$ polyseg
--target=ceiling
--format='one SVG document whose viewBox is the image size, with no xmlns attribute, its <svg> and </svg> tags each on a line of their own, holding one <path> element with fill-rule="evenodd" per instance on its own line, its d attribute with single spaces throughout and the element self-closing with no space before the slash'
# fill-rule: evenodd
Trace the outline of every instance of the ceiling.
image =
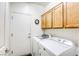
<svg viewBox="0 0 79 59">
<path fill-rule="evenodd" d="M 28 3 L 40 5 L 45 6 L 46 6 L 51 2 L 26 2 Z"/>
</svg>

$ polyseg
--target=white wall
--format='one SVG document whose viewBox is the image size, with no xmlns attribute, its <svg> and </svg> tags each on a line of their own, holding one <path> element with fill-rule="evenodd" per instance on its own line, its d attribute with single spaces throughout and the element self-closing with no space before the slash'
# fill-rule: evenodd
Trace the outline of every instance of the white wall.
<svg viewBox="0 0 79 59">
<path fill-rule="evenodd" d="M 4 47 L 5 46 L 7 48 L 9 48 L 9 19 L 10 21 L 9 16 L 10 16 L 9 13 L 9 3 L 5 2 L 0 2 L 0 48 Z"/>
<path fill-rule="evenodd" d="M 22 3 L 18 2 L 20 3 L 11 3 L 11 8 L 10 6 L 11 10 L 11 14 L 13 12 L 18 12 L 23 13 L 30 14 L 32 17 L 31 30 L 32 36 L 38 36 L 42 34 L 42 30 L 39 28 L 41 27 L 39 23 L 39 25 L 35 25 L 34 22 L 35 19 L 39 19 L 40 21 L 40 17 L 42 16 L 40 16 L 42 12 L 42 9 L 45 8 L 39 5 L 32 4 L 30 3 L 31 4 L 27 3 Z"/>
<path fill-rule="evenodd" d="M 10 31 L 10 5 L 7 1 L 6 3 L 5 14 L 5 46 L 8 50 L 9 48 L 9 43 Z"/>
<path fill-rule="evenodd" d="M 4 37 L 4 26 L 5 14 L 5 3 L 0 2 L 0 48 L 4 46 L 5 42 Z"/>
<path fill-rule="evenodd" d="M 54 35 L 55 36 L 56 36 L 60 37 L 65 38 L 72 41 L 76 44 L 77 47 L 79 43 L 78 44 L 79 38 L 79 29 L 78 28 L 76 29 L 51 29 L 45 30 L 45 33 L 51 34 L 50 33 Z M 59 3 L 59 2 L 56 3 L 55 1 L 55 4 L 51 3 L 45 8 L 45 12 L 53 7 Z"/>
</svg>

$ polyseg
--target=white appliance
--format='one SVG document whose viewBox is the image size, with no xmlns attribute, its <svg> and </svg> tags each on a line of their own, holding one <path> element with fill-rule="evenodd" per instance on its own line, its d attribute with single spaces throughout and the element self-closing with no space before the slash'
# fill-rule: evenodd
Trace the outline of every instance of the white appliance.
<svg viewBox="0 0 79 59">
<path fill-rule="evenodd" d="M 33 52 L 37 54 L 38 52 L 40 56 L 75 56 L 76 54 L 76 48 L 74 44 L 72 44 L 74 43 L 66 39 L 58 38 L 60 37 L 55 37 L 44 39 L 39 38 L 37 37 L 33 37 L 33 41 L 34 39 L 33 43 L 39 43 L 34 45 L 32 46 L 35 46 L 34 49 L 35 47 L 35 49 L 32 50 L 34 50 L 36 51 Z M 39 46 L 37 47 L 35 45 Z M 37 50 L 35 50 L 36 49 L 37 48 Z"/>
</svg>

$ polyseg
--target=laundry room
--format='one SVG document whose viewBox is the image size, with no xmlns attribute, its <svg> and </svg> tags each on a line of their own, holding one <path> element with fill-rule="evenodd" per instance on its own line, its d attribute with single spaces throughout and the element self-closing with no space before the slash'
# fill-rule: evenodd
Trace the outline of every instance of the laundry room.
<svg viewBox="0 0 79 59">
<path fill-rule="evenodd" d="M 74 2 L 70 1 L 66 0 L 68 1 L 57 1 L 41 2 L 26 2 L 0 2 L 0 56 L 79 56 L 79 2 Z"/>
</svg>

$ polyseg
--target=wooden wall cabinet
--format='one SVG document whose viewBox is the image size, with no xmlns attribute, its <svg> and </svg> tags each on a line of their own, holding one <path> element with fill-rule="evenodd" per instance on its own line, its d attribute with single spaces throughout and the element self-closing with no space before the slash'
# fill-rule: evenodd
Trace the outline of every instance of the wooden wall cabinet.
<svg viewBox="0 0 79 59">
<path fill-rule="evenodd" d="M 46 21 L 45 22 L 46 17 L 47 16 L 43 15 L 41 17 L 41 25 L 42 29 L 45 29 L 46 27 L 45 23 Z"/>
<path fill-rule="evenodd" d="M 63 3 L 63 2 L 59 4 L 58 5 L 51 9 L 51 12 L 50 10 L 43 15 L 42 18 L 42 28 L 46 28 L 44 29 L 51 28 L 79 28 L 79 2 L 67 2 Z"/>
<path fill-rule="evenodd" d="M 41 26 L 42 24 L 42 29 L 47 29 L 51 28 L 49 29 L 54 28 L 63 28 L 63 3 L 61 3 L 55 7 L 47 12 L 41 16 L 42 18 L 41 22 L 42 20 Z"/>
<path fill-rule="evenodd" d="M 46 13 L 46 28 L 52 28 L 52 12 L 50 11 Z"/>
<path fill-rule="evenodd" d="M 60 4 L 53 8 L 53 16 L 52 14 L 53 19 L 53 23 L 51 24 L 53 24 L 53 28 L 63 28 L 63 22 L 64 20 L 63 16 L 64 18 L 63 14 L 64 16 L 63 11 L 63 3 L 60 3 Z"/>
<path fill-rule="evenodd" d="M 63 26 L 70 28 L 79 27 L 79 2 L 68 2 L 64 4 L 64 14 L 65 20 L 64 18 L 65 22 L 64 20 L 65 25 Z"/>
<path fill-rule="evenodd" d="M 41 16 L 42 19 L 41 22 L 42 29 L 47 29 L 52 28 L 52 24 L 51 26 L 52 22 L 52 11 L 51 13 L 50 11 L 46 13 Z"/>
</svg>

